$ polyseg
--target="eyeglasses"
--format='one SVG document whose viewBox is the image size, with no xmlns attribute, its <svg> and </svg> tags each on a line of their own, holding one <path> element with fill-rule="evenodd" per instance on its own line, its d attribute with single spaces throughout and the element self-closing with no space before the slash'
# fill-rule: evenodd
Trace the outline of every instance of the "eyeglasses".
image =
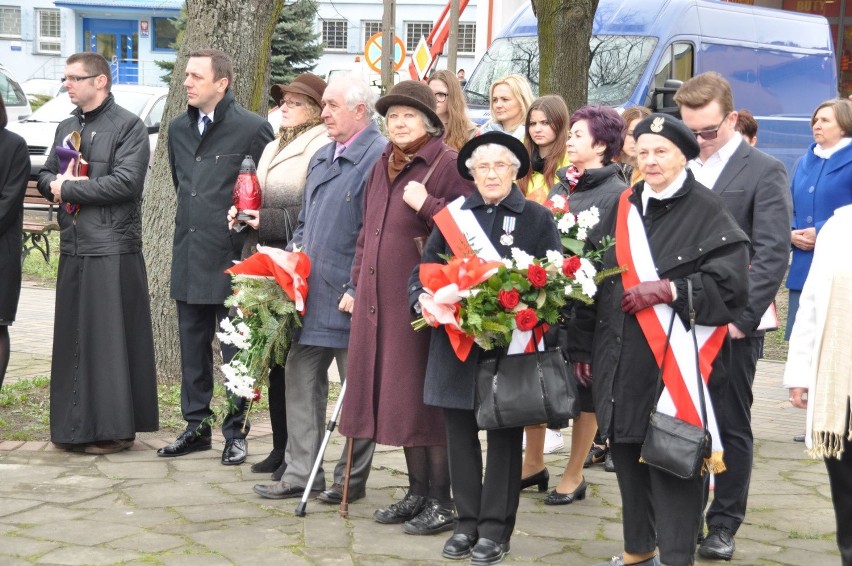
<svg viewBox="0 0 852 566">
<path fill-rule="evenodd" d="M 285 105 L 289 108 L 296 108 L 301 107 L 305 105 L 305 103 L 290 99 L 281 99 L 281 105 Z"/>
<path fill-rule="evenodd" d="M 479 175 L 486 176 L 493 169 L 497 175 L 504 175 L 511 169 L 511 165 L 503 162 L 499 162 L 492 165 L 484 164 L 476 165 L 473 170 Z"/>
<path fill-rule="evenodd" d="M 448 96 L 448 93 L 444 92 L 434 92 L 437 101 L 442 102 L 446 100 Z"/>
<path fill-rule="evenodd" d="M 74 84 L 83 80 L 95 78 L 101 75 L 96 73 L 95 75 L 83 76 L 70 76 L 62 77 L 61 80 L 62 83 L 69 83 Z"/>
<path fill-rule="evenodd" d="M 696 138 L 700 137 L 708 141 L 716 139 L 718 136 L 718 132 L 719 130 L 725 122 L 730 113 L 729 113 L 724 116 L 722 121 L 720 123 L 716 128 L 698 131 L 691 130 L 696 137 Z"/>
</svg>

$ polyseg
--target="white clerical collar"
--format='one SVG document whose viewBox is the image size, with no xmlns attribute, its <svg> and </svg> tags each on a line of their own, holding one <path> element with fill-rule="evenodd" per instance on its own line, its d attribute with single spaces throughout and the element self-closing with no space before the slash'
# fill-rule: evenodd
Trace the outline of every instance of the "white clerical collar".
<svg viewBox="0 0 852 566">
<path fill-rule="evenodd" d="M 837 152 L 852 143 L 852 138 L 847 137 L 843 137 L 838 143 L 831 147 L 827 149 L 821 148 L 819 144 L 815 145 L 814 150 L 813 149 L 815 155 L 824 159 L 828 159 Z"/>
<path fill-rule="evenodd" d="M 643 214 L 647 209 L 648 201 L 652 198 L 658 200 L 663 200 L 672 197 L 683 185 L 687 178 L 686 169 L 683 169 L 671 184 L 661 191 L 656 193 L 645 181 L 641 196 L 642 200 Z"/>
</svg>

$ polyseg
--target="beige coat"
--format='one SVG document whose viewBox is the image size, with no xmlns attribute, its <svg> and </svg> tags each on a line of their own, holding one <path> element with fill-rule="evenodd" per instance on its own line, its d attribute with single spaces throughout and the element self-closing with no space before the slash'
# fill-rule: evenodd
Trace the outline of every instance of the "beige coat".
<svg viewBox="0 0 852 566">
<path fill-rule="evenodd" d="M 266 146 L 258 163 L 257 172 L 262 192 L 259 231 L 250 230 L 243 250 L 243 258 L 254 252 L 258 243 L 282 248 L 286 245 L 297 225 L 309 162 L 316 152 L 331 141 L 324 125 L 320 124 L 304 132 L 276 154 L 280 140 L 274 140 Z"/>
</svg>

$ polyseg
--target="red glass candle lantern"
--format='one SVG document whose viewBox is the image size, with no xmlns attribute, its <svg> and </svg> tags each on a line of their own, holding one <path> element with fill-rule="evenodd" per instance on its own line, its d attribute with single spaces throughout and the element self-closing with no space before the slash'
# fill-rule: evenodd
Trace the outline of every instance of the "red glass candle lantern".
<svg viewBox="0 0 852 566">
<path fill-rule="evenodd" d="M 237 220 L 244 221 L 251 219 L 252 217 L 243 213 L 242 210 L 259 210 L 262 202 L 260 187 L 256 172 L 255 163 L 250 155 L 246 155 L 241 164 L 240 171 L 235 184 L 233 194 L 233 203 L 238 211 Z"/>
</svg>

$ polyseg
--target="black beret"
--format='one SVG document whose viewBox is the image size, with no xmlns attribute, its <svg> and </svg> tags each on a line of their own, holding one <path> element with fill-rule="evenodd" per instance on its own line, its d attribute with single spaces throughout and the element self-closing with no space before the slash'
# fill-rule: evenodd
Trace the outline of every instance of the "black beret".
<svg viewBox="0 0 852 566">
<path fill-rule="evenodd" d="M 700 148 L 695 135 L 682 121 L 670 115 L 658 113 L 654 113 L 643 119 L 633 130 L 634 139 L 638 140 L 642 134 L 655 134 L 667 138 L 683 153 L 687 160 L 692 160 L 700 154 Z"/>
<path fill-rule="evenodd" d="M 474 137 L 465 144 L 459 151 L 457 162 L 457 170 L 464 179 L 474 180 L 465 163 L 472 155 L 475 149 L 483 145 L 490 144 L 500 145 L 505 147 L 518 158 L 520 165 L 516 177 L 520 178 L 524 177 L 529 169 L 530 161 L 529 153 L 523 143 L 512 135 L 503 132 L 495 131 L 491 131 Z"/>
</svg>

